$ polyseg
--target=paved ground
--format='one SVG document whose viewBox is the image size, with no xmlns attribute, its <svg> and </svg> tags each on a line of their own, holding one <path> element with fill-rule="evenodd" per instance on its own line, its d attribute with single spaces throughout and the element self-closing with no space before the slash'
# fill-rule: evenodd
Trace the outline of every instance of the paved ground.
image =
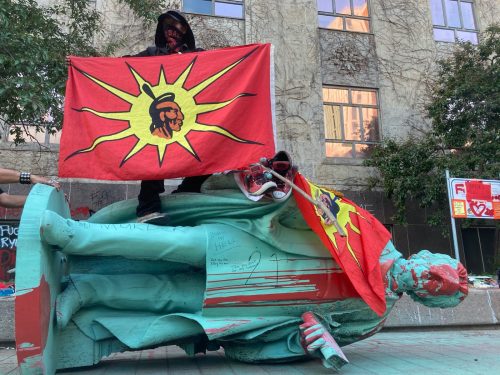
<svg viewBox="0 0 500 375">
<path fill-rule="evenodd" d="M 375 374 L 386 375 L 410 374 L 441 375 L 495 375 L 500 373 L 500 329 L 486 329 L 488 330 L 434 331 L 390 331 L 380 333 L 371 338 L 344 348 L 345 353 L 351 362 L 341 370 L 340 375 L 371 375 Z M 251 365 L 225 360 L 222 351 L 197 356 L 193 359 L 189 358 L 179 349 L 172 347 L 163 347 L 157 349 L 138 352 L 130 352 L 113 355 L 95 367 L 75 370 L 58 372 L 58 374 L 75 375 L 115 375 L 119 374 L 148 375 L 170 374 L 181 375 L 201 374 L 206 375 L 224 375 L 228 374 L 247 375 L 273 374 L 302 375 L 332 374 L 317 361 L 302 362 L 283 365 Z M 13 375 L 18 374 L 14 349 L 0 346 L 0 375 Z"/>
</svg>

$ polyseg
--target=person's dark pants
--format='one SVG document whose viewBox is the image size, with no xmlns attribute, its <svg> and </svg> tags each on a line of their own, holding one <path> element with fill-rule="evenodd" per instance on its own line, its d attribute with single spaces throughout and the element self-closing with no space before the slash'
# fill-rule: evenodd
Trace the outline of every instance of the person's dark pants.
<svg viewBox="0 0 500 375">
<path fill-rule="evenodd" d="M 138 198 L 139 203 L 136 210 L 137 217 L 141 217 L 154 212 L 161 212 L 161 201 L 159 195 L 165 191 L 164 186 L 164 180 L 149 180 L 147 181 L 141 181 L 141 187 L 140 192 Z"/>
<path fill-rule="evenodd" d="M 164 185 L 164 180 L 149 180 L 147 181 L 141 181 L 141 187 L 138 199 L 139 203 L 136 210 L 137 217 L 141 217 L 154 212 L 161 212 L 161 205 L 160 194 L 165 192 Z M 191 192 L 195 192 L 199 193 L 202 183 L 211 175 L 204 175 L 200 176 L 194 176 L 185 178 L 175 191 L 172 193 Z"/>
</svg>

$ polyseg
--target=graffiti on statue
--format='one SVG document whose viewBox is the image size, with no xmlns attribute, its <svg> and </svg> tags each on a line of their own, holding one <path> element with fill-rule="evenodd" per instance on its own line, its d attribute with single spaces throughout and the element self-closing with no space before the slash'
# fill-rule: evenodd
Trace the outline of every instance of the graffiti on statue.
<svg viewBox="0 0 500 375">
<path fill-rule="evenodd" d="M 0 215 L 11 220 L 12 221 L 0 221 L 0 281 L 10 281 L 13 277 L 13 273 L 9 275 L 8 271 L 15 268 L 16 253 L 18 233 L 18 219 L 21 217 L 22 209 L 10 209 L 0 208 Z M 71 217 L 75 220 L 86 220 L 95 212 L 87 206 L 77 207 L 78 208 L 71 209 Z"/>
<path fill-rule="evenodd" d="M 18 232 L 18 223 L 10 222 L 3 222 L 0 226 L 0 281 L 9 281 L 12 277 L 12 275 L 7 272 L 15 267 L 15 256 L 17 244 Z"/>
<path fill-rule="evenodd" d="M 71 211 L 71 215 L 72 219 L 77 220 L 85 220 L 89 218 L 95 211 L 85 206 L 86 207 L 82 206 L 83 207 L 72 208 Z"/>
</svg>

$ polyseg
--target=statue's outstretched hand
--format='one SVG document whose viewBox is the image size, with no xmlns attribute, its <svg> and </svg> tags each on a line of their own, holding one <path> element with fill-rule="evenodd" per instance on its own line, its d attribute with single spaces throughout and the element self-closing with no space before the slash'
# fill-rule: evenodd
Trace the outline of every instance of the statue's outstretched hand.
<svg viewBox="0 0 500 375">
<path fill-rule="evenodd" d="M 302 316 L 304 323 L 300 325 L 300 329 L 304 347 L 307 353 L 320 356 L 325 367 L 339 370 L 344 365 L 348 363 L 348 361 L 344 354 L 329 332 L 318 320 L 312 312 L 305 312 Z"/>
</svg>

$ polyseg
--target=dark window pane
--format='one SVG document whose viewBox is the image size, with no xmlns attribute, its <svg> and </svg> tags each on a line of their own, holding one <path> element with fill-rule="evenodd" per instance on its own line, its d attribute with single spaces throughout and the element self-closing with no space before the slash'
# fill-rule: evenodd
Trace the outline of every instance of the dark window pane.
<svg viewBox="0 0 500 375">
<path fill-rule="evenodd" d="M 354 0 L 353 3 L 354 8 L 353 11 L 354 15 L 368 17 L 368 7 L 367 0 Z"/>
<path fill-rule="evenodd" d="M 472 3 L 462 2 L 461 5 L 462 18 L 463 22 L 463 27 L 469 29 L 476 29 L 474 19 L 472 7 Z"/>
<path fill-rule="evenodd" d="M 343 30 L 343 22 L 342 18 L 329 16 L 318 15 L 318 21 L 319 27 L 324 28 L 339 30 Z"/>
<path fill-rule="evenodd" d="M 434 25 L 445 26 L 444 15 L 444 13 L 442 7 L 442 0 L 431 0 L 431 11 L 433 23 Z"/>
<path fill-rule="evenodd" d="M 477 38 L 477 34 L 472 32 L 458 31 L 457 32 L 457 39 L 461 40 L 462 41 L 467 41 L 472 43 L 473 44 L 477 44 L 478 42 Z"/>
<path fill-rule="evenodd" d="M 359 104 L 376 105 L 377 103 L 376 91 L 353 90 L 351 91 L 352 99 L 352 104 Z"/>
<path fill-rule="evenodd" d="M 352 148 L 352 144 L 336 143 L 332 143 L 328 142 L 327 144 L 326 142 L 326 156 L 329 157 L 338 157 L 351 158 L 353 157 Z"/>
<path fill-rule="evenodd" d="M 204 14 L 211 15 L 212 4 L 211 0 L 184 0 L 183 3 L 183 10 L 184 12 L 188 12 Z"/>
<path fill-rule="evenodd" d="M 327 12 L 333 13 L 333 4 L 332 0 L 317 0 L 317 3 L 318 11 Z"/>
<path fill-rule="evenodd" d="M 446 30 L 434 28 L 434 38 L 436 41 L 451 42 L 455 42 L 455 38 L 453 30 Z"/>
<path fill-rule="evenodd" d="M 379 141 L 380 138 L 379 133 L 378 110 L 373 108 L 363 108 L 362 111 L 363 118 L 364 140 L 367 141 Z"/>
<path fill-rule="evenodd" d="M 354 140 L 359 141 L 361 140 L 360 127 L 360 123 L 359 108 L 355 107 L 343 106 L 343 112 L 344 132 L 346 140 Z"/>
<path fill-rule="evenodd" d="M 342 140 L 341 127 L 340 106 L 335 106 L 325 105 L 324 108 L 325 137 L 325 138 L 330 139 L 335 139 Z"/>
<path fill-rule="evenodd" d="M 352 15 L 351 14 L 350 0 L 336 0 L 335 4 L 336 8 L 336 13 Z"/>
<path fill-rule="evenodd" d="M 346 30 L 356 32 L 361 32 L 368 33 L 370 30 L 369 21 L 365 20 L 350 18 L 346 18 Z"/>
<path fill-rule="evenodd" d="M 460 19 L 458 9 L 458 2 L 453 0 L 445 0 L 445 4 L 447 21 L 447 26 L 452 27 L 461 27 Z"/>
<path fill-rule="evenodd" d="M 355 157 L 360 158 L 365 158 L 370 157 L 373 152 L 374 145 L 370 144 L 355 144 L 354 148 L 355 150 Z"/>
<path fill-rule="evenodd" d="M 323 88 L 323 101 L 325 102 L 336 103 L 343 103 L 347 104 L 349 103 L 348 94 L 348 90 L 346 89 Z"/>
<path fill-rule="evenodd" d="M 222 16 L 237 18 L 243 18 L 243 6 L 238 4 L 231 4 L 227 3 L 215 2 L 215 15 Z"/>
</svg>

